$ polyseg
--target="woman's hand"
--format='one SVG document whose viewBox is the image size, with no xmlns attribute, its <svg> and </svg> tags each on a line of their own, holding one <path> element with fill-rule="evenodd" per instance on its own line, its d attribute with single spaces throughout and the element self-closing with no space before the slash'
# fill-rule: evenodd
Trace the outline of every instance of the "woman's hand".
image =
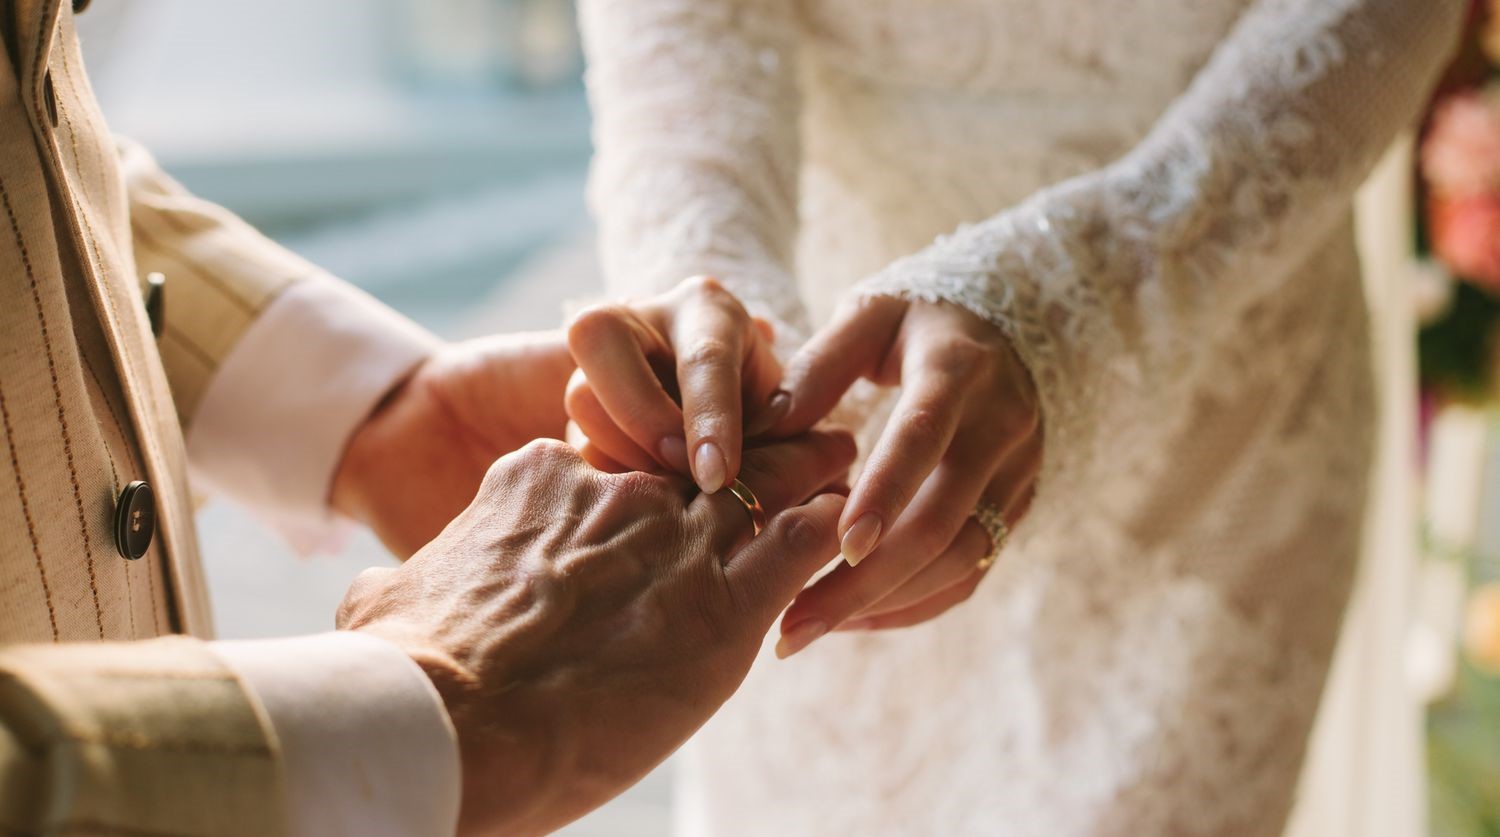
<svg viewBox="0 0 1500 837">
<path fill-rule="evenodd" d="M 901 397 L 848 500 L 838 528 L 846 562 L 802 593 L 784 616 L 778 655 L 789 656 L 831 629 L 873 629 L 908 626 L 930 619 L 968 598 L 983 577 L 992 542 L 988 532 L 970 516 L 982 502 L 997 507 L 1008 526 L 1014 526 L 1027 507 L 1041 462 L 1042 442 L 1037 396 L 1028 374 L 999 328 L 955 305 L 878 297 L 848 300 L 828 327 L 814 337 L 789 365 L 785 386 L 790 394 L 789 412 L 772 430 L 773 436 L 800 432 L 827 414 L 853 382 L 864 377 L 884 386 L 901 386 Z"/>
<path fill-rule="evenodd" d="M 746 412 L 757 426 L 768 427 L 781 417 L 767 405 L 782 375 L 771 349 L 772 330 L 768 323 L 751 317 L 737 299 L 712 277 L 693 277 L 666 293 L 639 303 L 601 305 L 581 312 L 567 328 L 568 345 L 578 366 L 565 394 L 567 411 L 577 428 L 569 436 L 589 463 L 605 470 L 668 470 L 691 475 L 702 490 L 711 494 L 733 480 L 739 472 Z M 784 410 L 789 404 L 782 398 L 778 405 Z"/>
</svg>

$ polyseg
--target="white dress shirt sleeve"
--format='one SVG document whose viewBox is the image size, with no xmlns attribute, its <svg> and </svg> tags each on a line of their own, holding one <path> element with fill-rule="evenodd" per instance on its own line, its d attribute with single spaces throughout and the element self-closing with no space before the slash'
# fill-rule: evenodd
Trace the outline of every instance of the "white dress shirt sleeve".
<svg viewBox="0 0 1500 837">
<path fill-rule="evenodd" d="M 461 795 L 461 771 L 456 736 L 440 697 L 422 670 L 397 646 L 369 634 L 342 631 L 294 638 L 213 642 L 212 647 L 258 699 L 270 720 L 282 751 L 291 837 L 404 837 L 454 834 Z"/>
<path fill-rule="evenodd" d="M 245 504 L 303 554 L 334 549 L 348 523 L 338 519 L 327 504 L 331 483 L 349 436 L 393 385 L 441 345 L 436 337 L 355 287 L 325 275 L 296 282 L 272 301 L 243 334 L 210 380 L 187 434 L 187 449 L 195 483 Z"/>
</svg>

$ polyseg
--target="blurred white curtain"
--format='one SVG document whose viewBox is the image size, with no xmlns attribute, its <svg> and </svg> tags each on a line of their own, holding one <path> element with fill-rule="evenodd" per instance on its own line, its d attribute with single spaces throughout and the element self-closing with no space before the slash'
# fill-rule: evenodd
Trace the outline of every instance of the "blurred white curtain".
<svg viewBox="0 0 1500 837">
<path fill-rule="evenodd" d="M 1397 142 L 1360 194 L 1357 205 L 1359 241 L 1372 315 L 1374 354 L 1381 406 L 1378 449 L 1365 536 L 1365 552 L 1304 770 L 1297 807 L 1286 837 L 1421 837 L 1427 833 L 1423 707 L 1406 673 L 1404 652 L 1413 611 L 1418 561 L 1416 526 L 1416 419 L 1415 318 L 1412 289 L 1412 140 Z"/>
</svg>

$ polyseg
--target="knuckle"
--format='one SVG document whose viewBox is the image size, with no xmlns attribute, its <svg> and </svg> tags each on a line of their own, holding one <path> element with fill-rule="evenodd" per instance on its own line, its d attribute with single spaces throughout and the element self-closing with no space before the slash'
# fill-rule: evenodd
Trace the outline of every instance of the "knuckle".
<svg viewBox="0 0 1500 837">
<path fill-rule="evenodd" d="M 370 567 L 358 574 L 348 588 L 336 611 L 334 624 L 342 629 L 356 627 L 369 621 L 368 616 L 375 607 L 375 602 L 379 597 L 379 591 L 386 586 L 388 578 L 395 570 L 384 567 Z"/>
<path fill-rule="evenodd" d="M 628 471 L 623 473 L 607 475 L 606 483 L 609 487 L 606 497 L 605 503 L 627 503 L 631 504 L 644 502 L 658 504 L 673 493 L 671 481 L 665 477 L 641 471 Z"/>
<path fill-rule="evenodd" d="M 947 412 L 942 406 L 935 404 L 923 404 L 914 408 L 903 417 L 904 429 L 909 436 L 921 439 L 934 439 L 942 437 L 947 424 L 946 416 Z"/>
<path fill-rule="evenodd" d="M 894 305 L 904 304 L 895 298 L 877 295 L 858 294 L 847 296 L 844 301 L 840 303 L 837 313 L 840 319 L 856 319 L 880 313 L 890 309 Z"/>
<path fill-rule="evenodd" d="M 724 291 L 723 285 L 716 277 L 709 275 L 698 275 L 689 278 L 686 282 L 688 288 L 695 292 L 707 294 L 717 293 Z"/>
<path fill-rule="evenodd" d="M 496 460 L 490 464 L 481 483 L 480 494 L 484 495 L 496 493 L 509 483 L 512 467 L 512 460 L 509 455 Z"/>
<path fill-rule="evenodd" d="M 738 361 L 738 353 L 729 341 L 719 338 L 700 338 L 691 343 L 682 354 L 681 361 L 684 366 L 715 366 L 736 365 Z"/>
<path fill-rule="evenodd" d="M 571 348 L 587 347 L 594 342 L 615 332 L 621 325 L 626 315 L 625 306 L 615 303 L 606 303 L 589 307 L 575 315 L 567 327 L 567 338 Z"/>
<path fill-rule="evenodd" d="M 488 469 L 482 484 L 483 489 L 494 490 L 510 483 L 516 475 L 531 475 L 543 470 L 550 476 L 556 476 L 557 471 L 579 464 L 582 460 L 574 449 L 565 442 L 555 439 L 541 438 L 532 440 L 519 449 L 493 462 Z"/>
<path fill-rule="evenodd" d="M 962 336 L 954 336 L 944 341 L 930 351 L 927 360 L 931 367 L 945 376 L 966 382 L 974 380 L 989 367 L 991 354 L 988 347 L 970 338 Z"/>
<path fill-rule="evenodd" d="M 776 538 L 792 551 L 803 552 L 815 550 L 834 542 L 833 529 L 827 519 L 820 519 L 801 509 L 793 509 L 784 513 L 775 520 Z"/>
</svg>

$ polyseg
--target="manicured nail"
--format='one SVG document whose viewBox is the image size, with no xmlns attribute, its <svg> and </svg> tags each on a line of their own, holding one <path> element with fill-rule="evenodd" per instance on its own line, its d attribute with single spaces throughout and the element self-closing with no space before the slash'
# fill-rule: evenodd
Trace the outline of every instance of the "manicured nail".
<svg viewBox="0 0 1500 837">
<path fill-rule="evenodd" d="M 789 412 L 791 405 L 790 394 L 784 390 L 777 389 L 769 398 L 766 405 L 757 415 L 752 423 L 746 429 L 746 436 L 756 436 L 766 432 L 779 423 Z"/>
<path fill-rule="evenodd" d="M 858 565 L 875 547 L 882 530 L 882 522 L 879 516 L 872 512 L 867 512 L 859 517 L 847 531 L 841 541 L 841 553 L 850 567 Z"/>
<path fill-rule="evenodd" d="M 828 625 L 820 620 L 814 619 L 799 623 L 784 631 L 777 643 L 775 651 L 778 658 L 785 659 L 800 651 L 828 632 Z"/>
<path fill-rule="evenodd" d="M 704 442 L 698 446 L 695 458 L 695 475 L 698 483 L 703 492 L 711 494 L 723 487 L 726 480 L 727 468 L 724 457 L 719 447 L 714 442 Z"/>
<path fill-rule="evenodd" d="M 664 460 L 672 467 L 678 471 L 685 472 L 689 470 L 685 439 L 679 435 L 663 438 L 659 445 L 659 451 Z"/>
</svg>

